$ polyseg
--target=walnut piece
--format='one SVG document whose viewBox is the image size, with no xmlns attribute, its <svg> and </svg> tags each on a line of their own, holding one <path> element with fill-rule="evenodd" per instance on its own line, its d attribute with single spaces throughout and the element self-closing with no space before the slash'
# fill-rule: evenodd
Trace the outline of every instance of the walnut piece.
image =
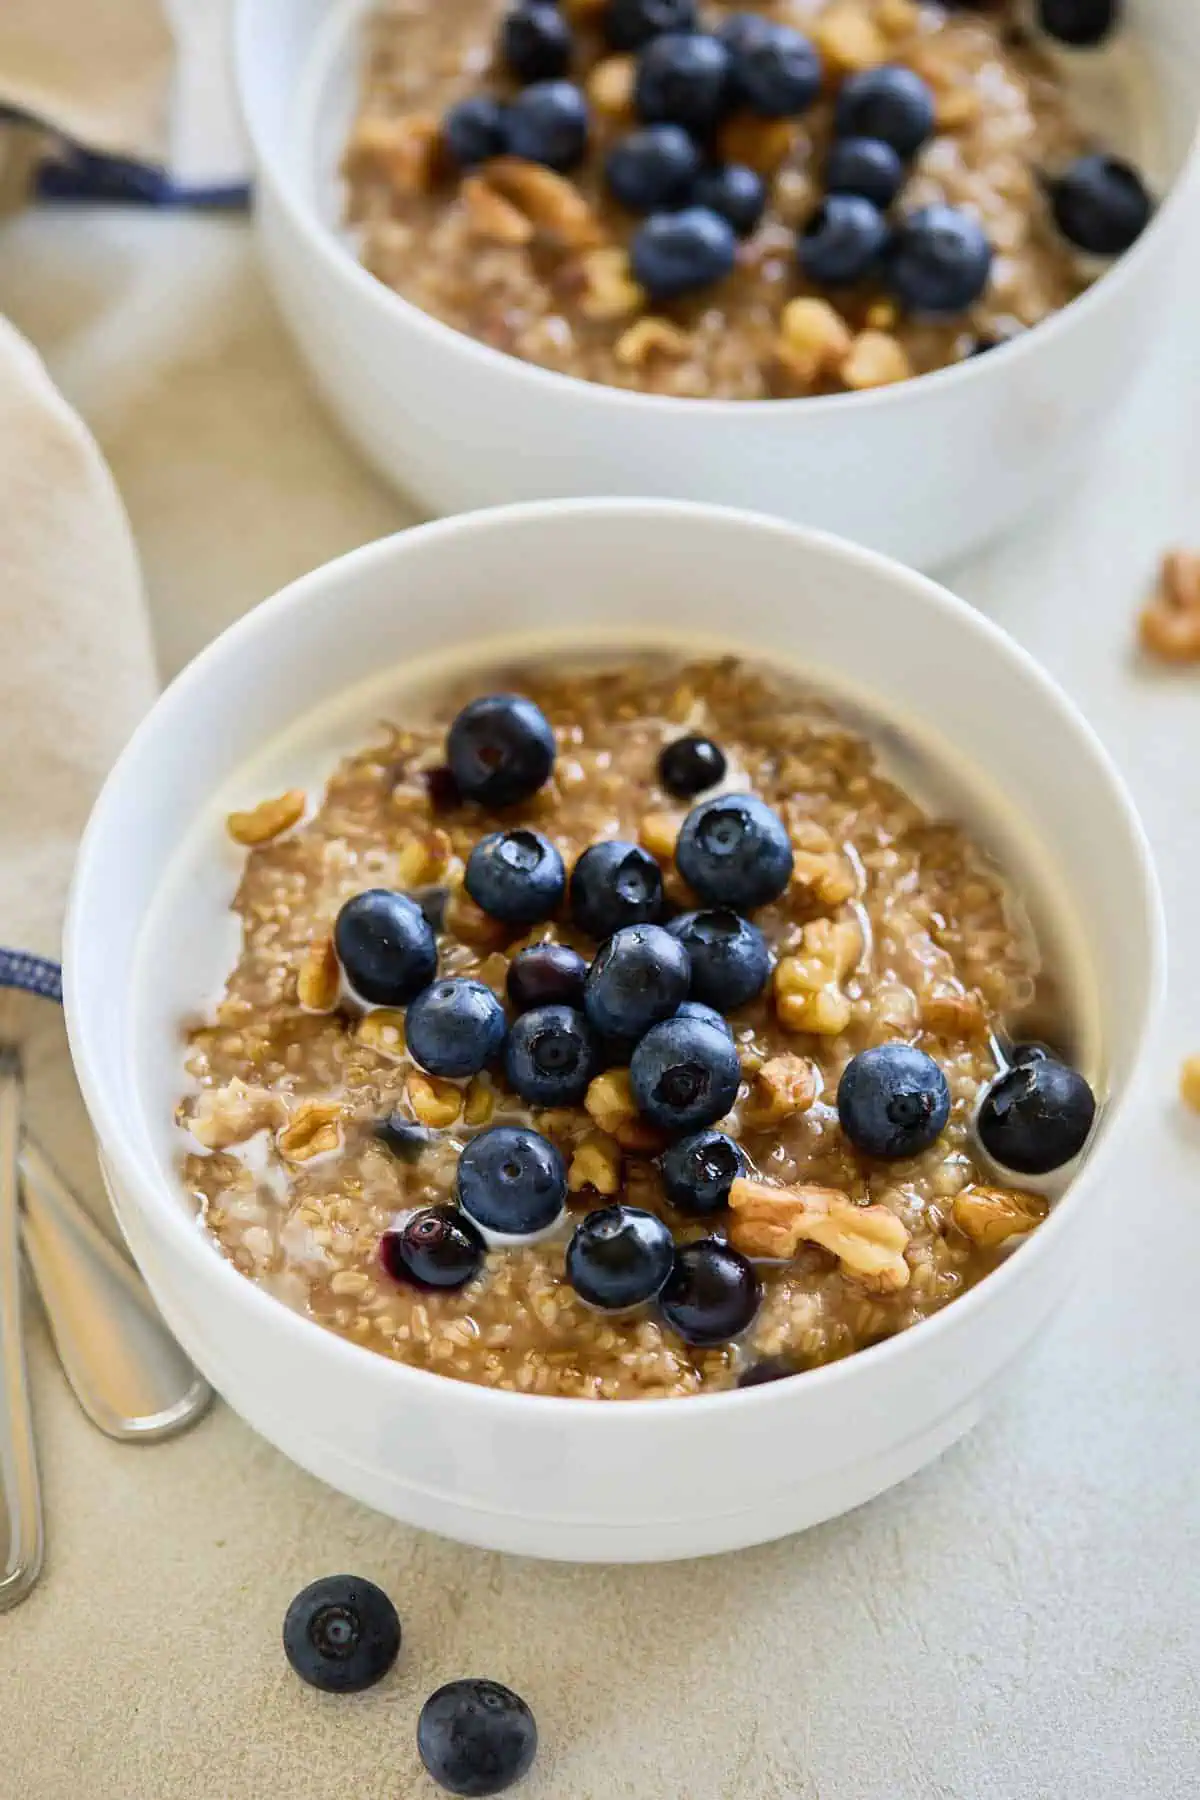
<svg viewBox="0 0 1200 1800">
<path fill-rule="evenodd" d="M 611 1069 L 594 1078 L 588 1088 L 584 1102 L 587 1113 L 601 1130 L 614 1138 L 624 1150 L 652 1153 L 662 1148 L 665 1142 L 664 1134 L 640 1116 L 632 1091 L 630 1075 L 628 1069 Z"/>
<path fill-rule="evenodd" d="M 336 1007 L 340 989 L 340 971 L 332 936 L 326 934 L 311 943 L 300 966 L 297 976 L 297 1000 L 303 1011 L 326 1015 Z"/>
<path fill-rule="evenodd" d="M 509 155 L 486 162 L 475 178 L 512 207 L 529 222 L 535 234 L 568 248 L 583 249 L 602 243 L 604 235 L 594 210 L 578 189 L 566 177 L 543 165 Z"/>
<path fill-rule="evenodd" d="M 497 1094 L 485 1075 L 476 1075 L 468 1082 L 463 1109 L 464 1122 L 471 1126 L 482 1126 L 489 1122 L 494 1112 Z"/>
<path fill-rule="evenodd" d="M 787 821 L 794 857 L 792 886 L 805 890 L 805 899 L 832 911 L 854 896 L 858 887 L 857 877 L 849 858 L 824 828 L 808 815 L 788 812 Z"/>
<path fill-rule="evenodd" d="M 851 1002 L 842 990 L 842 983 L 861 955 L 861 934 L 856 920 L 820 918 L 805 925 L 798 953 L 781 958 L 774 975 L 774 997 L 777 1016 L 787 1029 L 835 1037 L 847 1028 L 852 1014 Z"/>
<path fill-rule="evenodd" d="M 640 845 L 659 861 L 672 861 L 677 840 L 682 821 L 682 815 L 660 812 L 645 814 L 640 821 L 638 837 Z"/>
<path fill-rule="evenodd" d="M 742 1124 L 750 1130 L 764 1129 L 808 1110 L 816 1096 L 816 1081 L 812 1065 L 805 1059 L 789 1052 L 768 1059 L 756 1072 L 751 1083 L 749 1098 L 742 1112 Z"/>
<path fill-rule="evenodd" d="M 458 1118 L 463 1102 L 463 1094 L 453 1083 L 444 1079 L 425 1075 L 414 1070 L 406 1078 L 405 1091 L 415 1117 L 421 1123 L 434 1128 L 440 1128 L 450 1125 Z"/>
<path fill-rule="evenodd" d="M 729 1204 L 734 1216 L 728 1239 L 732 1246 L 751 1258 L 790 1259 L 805 1241 L 816 1244 L 836 1255 L 844 1272 L 879 1293 L 896 1292 L 909 1284 L 910 1272 L 903 1253 L 910 1237 L 904 1225 L 887 1207 L 878 1204 L 859 1206 L 838 1190 L 814 1185 L 779 1188 L 738 1176 L 731 1186 Z"/>
<path fill-rule="evenodd" d="M 491 185 L 482 174 L 470 174 L 463 179 L 460 192 L 470 229 L 473 235 L 488 241 L 513 246 L 521 246 L 531 242 L 536 234 L 533 222 L 517 207 Z"/>
<path fill-rule="evenodd" d="M 993 1250 L 1015 1237 L 1029 1234 L 1043 1221 L 1049 1209 L 1048 1201 L 1038 1194 L 980 1186 L 969 1186 L 955 1197 L 951 1209 L 952 1220 L 977 1246 Z"/>
<path fill-rule="evenodd" d="M 890 54 L 887 38 L 864 9 L 860 0 L 836 0 L 813 24 L 812 35 L 826 63 L 835 74 L 847 74 L 874 67 L 885 62 Z"/>
<path fill-rule="evenodd" d="M 852 345 L 852 334 L 841 315 L 828 301 L 814 297 L 800 296 L 787 303 L 780 317 L 780 333 L 775 352 L 777 360 L 786 373 L 802 385 L 808 386 L 837 370 Z"/>
<path fill-rule="evenodd" d="M 306 1100 L 301 1102 L 285 1127 L 277 1133 L 276 1142 L 280 1154 L 289 1162 L 303 1162 L 338 1149 L 341 1141 L 340 1126 L 340 1104 L 335 1100 Z"/>
<path fill-rule="evenodd" d="M 921 1001 L 921 1024 L 925 1029 L 945 1038 L 977 1039 L 985 1036 L 987 1029 L 987 1015 L 980 995 L 976 991 L 969 992 L 947 988 L 936 988 Z"/>
<path fill-rule="evenodd" d="M 380 177 L 398 194 L 417 195 L 429 192 L 436 185 L 441 155 L 441 129 L 439 120 L 433 115 L 412 115 L 402 118 L 369 116 L 360 120 L 349 142 L 344 161 L 344 171 L 350 179 Z"/>
<path fill-rule="evenodd" d="M 290 790 L 281 796 L 263 801 L 249 811 L 233 811 L 227 817 L 227 829 L 230 837 L 240 845 L 248 847 L 258 846 L 273 840 L 297 824 L 303 815 L 308 801 L 303 790 Z"/>
<path fill-rule="evenodd" d="M 616 1140 L 602 1131 L 588 1132 L 576 1148 L 568 1169 L 568 1187 L 573 1193 L 589 1188 L 604 1196 L 612 1196 L 621 1190 L 621 1150 Z"/>
<path fill-rule="evenodd" d="M 1140 636 L 1143 650 L 1166 663 L 1188 663 L 1200 660 L 1200 552 L 1175 549 L 1163 558 L 1158 593 L 1140 615 Z"/>
<path fill-rule="evenodd" d="M 615 345 L 615 355 L 618 362 L 627 367 L 643 367 L 657 355 L 673 360 L 685 357 L 691 349 L 691 340 L 688 334 L 668 320 L 654 316 L 647 316 L 638 320 L 625 330 Z"/>
<path fill-rule="evenodd" d="M 633 56 L 609 56 L 596 64 L 587 78 L 586 89 L 589 100 L 597 112 L 610 118 L 624 118 L 632 114 L 636 64 Z"/>
<path fill-rule="evenodd" d="M 452 847 L 449 835 L 439 827 L 415 834 L 403 841 L 398 851 L 396 874 L 397 885 L 405 889 L 422 886 L 435 881 L 444 873 L 451 857 Z"/>
<path fill-rule="evenodd" d="M 875 24 L 892 38 L 905 37 L 916 29 L 920 20 L 919 10 L 914 0 L 876 0 L 875 13 Z"/>
<path fill-rule="evenodd" d="M 747 165 L 764 177 L 775 174 L 788 157 L 796 140 L 796 128 L 793 122 L 783 119 L 765 119 L 749 113 L 735 113 L 720 129 L 717 139 L 718 154 L 721 161 Z"/>
<path fill-rule="evenodd" d="M 245 1141 L 263 1129 L 274 1129 L 284 1117 L 284 1105 L 280 1096 L 264 1088 L 250 1086 L 235 1076 L 229 1083 L 221 1087 L 203 1090 L 196 1099 L 194 1106 L 182 1121 L 194 1137 L 208 1150 L 221 1150 Z"/>
<path fill-rule="evenodd" d="M 482 910 L 460 885 L 452 888 L 446 905 L 445 918 L 446 929 L 462 941 L 482 950 L 497 950 L 507 942 L 511 934 L 511 929 Z"/>
<path fill-rule="evenodd" d="M 580 309 L 586 318 L 599 322 L 618 320 L 644 310 L 648 297 L 634 278 L 628 253 L 618 246 L 604 246 L 587 252 L 582 259 L 583 292 L 580 301 Z"/>
<path fill-rule="evenodd" d="M 897 383 L 910 379 L 915 373 L 906 351 L 896 338 L 883 331 L 868 329 L 858 334 L 840 368 L 840 376 L 846 387 L 858 391 Z"/>
<path fill-rule="evenodd" d="M 402 1011 L 385 1008 L 377 1008 L 366 1012 L 359 1020 L 355 1030 L 355 1038 L 361 1043 L 378 1054 L 399 1060 L 406 1055 L 406 1040 L 404 1015 Z"/>
</svg>

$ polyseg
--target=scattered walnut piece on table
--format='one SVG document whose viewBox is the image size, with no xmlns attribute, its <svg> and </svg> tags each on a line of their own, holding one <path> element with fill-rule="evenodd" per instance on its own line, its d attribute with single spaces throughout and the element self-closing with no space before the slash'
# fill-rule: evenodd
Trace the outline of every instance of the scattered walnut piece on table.
<svg viewBox="0 0 1200 1800">
<path fill-rule="evenodd" d="M 1144 651 L 1160 660 L 1172 663 L 1200 662 L 1200 552 L 1175 548 L 1164 557 L 1157 594 L 1144 609 L 1140 618 L 1140 640 Z"/>
<path fill-rule="evenodd" d="M 1028 1234 L 1048 1215 L 1049 1203 L 1044 1197 L 1031 1193 L 980 1186 L 969 1186 L 955 1197 L 951 1209 L 952 1220 L 975 1244 L 984 1249 L 995 1249 L 1015 1237 Z"/>
<path fill-rule="evenodd" d="M 305 793 L 301 790 L 290 790 L 283 795 L 263 801 L 251 810 L 230 812 L 227 819 L 227 830 L 232 840 L 245 847 L 254 847 L 270 842 L 298 823 L 304 813 L 307 802 Z"/>
<path fill-rule="evenodd" d="M 859 1206 L 837 1189 L 813 1185 L 779 1188 L 739 1176 L 732 1184 L 729 1203 L 734 1216 L 728 1237 L 732 1246 L 751 1258 L 790 1259 L 804 1242 L 814 1243 L 836 1255 L 846 1273 L 879 1293 L 894 1292 L 906 1287 L 911 1275 L 903 1253 L 910 1237 L 902 1221 L 883 1205 Z"/>
<path fill-rule="evenodd" d="M 1200 1114 L 1200 1055 L 1191 1055 L 1185 1059 L 1181 1067 L 1179 1085 L 1180 1096 L 1185 1105 Z"/>
</svg>

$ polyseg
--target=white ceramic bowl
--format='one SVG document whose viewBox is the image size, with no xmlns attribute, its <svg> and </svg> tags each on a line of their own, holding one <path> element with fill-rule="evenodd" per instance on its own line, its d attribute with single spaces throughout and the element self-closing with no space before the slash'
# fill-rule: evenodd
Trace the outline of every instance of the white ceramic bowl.
<svg viewBox="0 0 1200 1800">
<path fill-rule="evenodd" d="M 1128 12 L 1152 64 L 1155 174 L 1172 195 L 1135 249 L 1073 306 L 1010 346 L 919 381 L 869 393 L 756 403 L 682 400 L 633 394 L 546 372 L 481 345 L 419 312 L 365 272 L 335 230 L 339 206 L 334 173 L 352 112 L 357 27 L 369 0 L 240 0 L 238 58 L 242 96 L 256 155 L 258 223 L 266 264 L 283 313 L 331 411 L 378 470 L 437 514 L 511 501 L 598 493 L 666 496 L 755 508 L 845 535 L 921 567 L 931 567 L 995 535 L 1049 491 L 1116 410 L 1154 338 L 1158 304 L 1170 283 L 1179 236 L 1195 221 L 1200 159 L 1194 148 L 1200 107 L 1200 8 L 1191 0 L 1128 0 Z"/>
<path fill-rule="evenodd" d="M 1129 797 L 1089 727 L 1042 671 L 1007 637 L 945 590 L 868 552 L 756 516 L 663 502 L 592 501 L 502 509 L 430 525 L 363 549 L 301 580 L 224 633 L 168 689 L 128 746 L 99 800 L 82 845 L 66 934 L 67 1013 L 74 1057 L 124 1231 L 170 1325 L 209 1380 L 253 1426 L 306 1468 L 385 1513 L 457 1538 L 510 1551 L 570 1559 L 661 1559 L 729 1549 L 787 1533 L 858 1504 L 916 1469 L 962 1435 L 1059 1304 L 1099 1226 L 1103 1177 L 1159 993 L 1162 933 L 1155 879 Z M 465 646 L 483 671 L 533 645 L 602 644 L 624 648 L 683 639 L 693 652 L 715 644 L 800 670 L 867 710 L 906 766 L 936 773 L 948 805 L 967 809 L 1009 866 L 1048 900 L 1081 1002 L 1085 1064 L 1108 1096 L 1092 1151 L 1048 1222 L 1001 1270 L 931 1321 L 840 1364 L 753 1391 L 677 1400 L 600 1404 L 506 1394 L 412 1370 L 343 1341 L 285 1308 L 226 1264 L 191 1215 L 173 1164 L 181 1146 L 169 1122 L 182 1071 L 181 1021 L 233 959 L 226 914 L 237 872 L 222 826 L 227 808 L 327 773 L 337 746 L 363 740 L 408 666 Z"/>
</svg>

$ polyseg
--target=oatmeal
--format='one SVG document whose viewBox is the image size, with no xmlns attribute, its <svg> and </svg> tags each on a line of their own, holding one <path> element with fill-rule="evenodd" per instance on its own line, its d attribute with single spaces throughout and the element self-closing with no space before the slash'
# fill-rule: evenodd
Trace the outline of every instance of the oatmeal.
<svg viewBox="0 0 1200 1800">
<path fill-rule="evenodd" d="M 734 660 L 683 667 L 651 657 L 615 669 L 536 666 L 504 674 L 501 692 L 382 733 L 342 763 L 302 813 L 292 793 L 230 818 L 230 834 L 249 847 L 236 900 L 243 945 L 214 1018 L 188 1036 L 185 1180 L 208 1231 L 241 1273 L 335 1332 L 422 1369 L 522 1392 L 605 1398 L 689 1395 L 826 1364 L 919 1322 L 964 1293 L 1038 1226 L 1048 1202 L 1024 1183 L 1078 1153 L 1093 1119 L 1087 1083 L 1037 1043 L 1012 1052 L 1014 1037 L 1069 1035 L 1028 921 L 999 873 L 958 825 L 929 817 L 881 768 L 870 743 L 809 696 Z"/>
<path fill-rule="evenodd" d="M 780 0 L 752 11 L 682 0 L 491 0 L 387 0 L 373 14 L 358 118 L 345 157 L 347 212 L 368 269 L 412 303 L 486 344 L 565 375 L 665 395 L 755 400 L 879 387 L 943 367 L 1001 343 L 1066 306 L 1146 224 L 1151 202 L 1136 172 L 1095 145 L 1075 111 L 1062 70 L 1023 26 L 1017 0 L 964 9 L 928 0 Z"/>
</svg>

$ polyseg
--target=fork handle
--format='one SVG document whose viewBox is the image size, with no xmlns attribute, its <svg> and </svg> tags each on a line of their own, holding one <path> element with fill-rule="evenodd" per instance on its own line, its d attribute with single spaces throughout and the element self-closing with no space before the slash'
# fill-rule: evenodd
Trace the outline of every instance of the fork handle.
<svg viewBox="0 0 1200 1800">
<path fill-rule="evenodd" d="M 24 1599 L 38 1579 L 44 1554 L 44 1529 L 22 1324 L 18 1165 L 21 1122 L 21 1087 L 18 1069 L 0 1067 L 0 1555 L 4 1558 L 0 1576 L 0 1612 Z"/>
</svg>

